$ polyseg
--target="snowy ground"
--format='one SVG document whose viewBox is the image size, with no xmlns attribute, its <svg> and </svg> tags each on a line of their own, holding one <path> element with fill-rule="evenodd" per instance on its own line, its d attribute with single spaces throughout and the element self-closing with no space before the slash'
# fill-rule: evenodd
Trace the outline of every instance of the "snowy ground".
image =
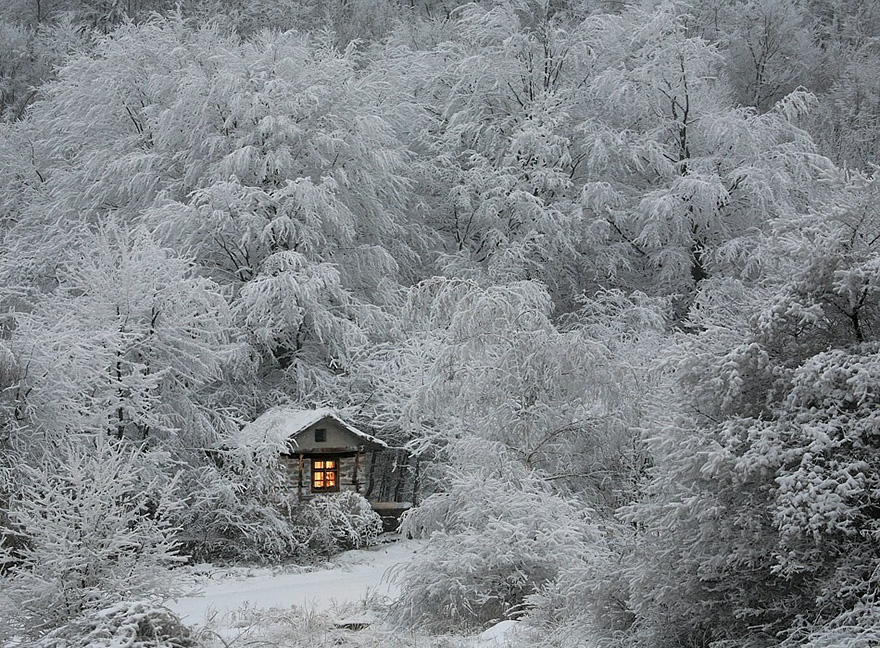
<svg viewBox="0 0 880 648">
<path fill-rule="evenodd" d="M 194 628 L 202 645 L 234 648 L 238 646 L 304 646 L 327 645 L 378 648 L 413 646 L 455 648 L 497 648 L 507 646 L 514 623 L 506 620 L 476 637 L 429 637 L 410 635 L 385 627 L 381 621 L 382 611 L 399 593 L 390 573 L 394 568 L 418 559 L 421 542 L 400 540 L 368 549 L 346 552 L 323 566 L 308 570 L 291 566 L 275 568 L 220 568 L 206 565 L 195 568 L 188 573 L 185 584 L 193 593 L 167 605 L 183 618 L 185 624 Z"/>
<path fill-rule="evenodd" d="M 195 575 L 194 594 L 167 605 L 179 614 L 187 625 L 198 625 L 243 607 L 254 609 L 287 608 L 293 606 L 311 610 L 327 610 L 372 600 L 394 599 L 399 592 L 387 575 L 392 567 L 405 564 L 418 554 L 419 542 L 402 540 L 368 549 L 346 552 L 322 567 L 309 571 L 262 568 L 258 569 L 197 569 Z"/>
</svg>

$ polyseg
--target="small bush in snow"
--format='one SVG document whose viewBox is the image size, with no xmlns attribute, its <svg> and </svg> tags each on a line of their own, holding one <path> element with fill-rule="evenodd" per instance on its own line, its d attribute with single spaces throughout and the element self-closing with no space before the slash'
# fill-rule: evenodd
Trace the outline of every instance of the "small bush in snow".
<svg viewBox="0 0 880 648">
<path fill-rule="evenodd" d="M 183 475 L 181 492 L 187 496 L 187 503 L 178 516 L 177 521 L 182 530 L 178 536 L 185 551 L 197 561 L 236 561 L 261 562 L 281 560 L 303 552 L 302 542 L 283 502 L 273 502 L 270 496 L 246 481 L 247 477 L 211 466 L 205 466 L 189 470 Z"/>
<path fill-rule="evenodd" d="M 145 455 L 101 438 L 86 441 L 68 440 L 39 467 L 19 466 L 20 488 L 10 499 L 8 513 L 11 530 L 22 542 L 15 552 L 0 546 L 0 564 L 5 560 L 10 567 L 4 588 L 15 616 L 35 632 L 58 628 L 73 619 L 133 597 L 144 598 L 171 595 L 165 568 L 180 560 L 174 538 L 175 530 L 168 520 L 174 505 L 170 497 L 171 485 L 146 476 Z"/>
<path fill-rule="evenodd" d="M 339 620 L 352 617 L 371 618 L 372 614 L 363 602 L 329 609 L 318 609 L 312 606 L 286 608 L 278 607 L 268 609 L 243 606 L 236 610 L 210 617 L 193 632 L 199 648 L 309 648 L 339 646 L 356 648 L 475 648 L 473 637 L 430 636 L 388 627 L 380 622 L 358 630 L 340 626 Z M 479 644 L 488 648 L 488 644 Z M 497 648 L 502 646 L 491 644 Z"/>
<path fill-rule="evenodd" d="M 43 637 L 36 643 L 35 648 L 189 648 L 196 645 L 189 631 L 175 614 L 166 608 L 146 602 L 121 602 L 107 608 L 88 612 Z"/>
<path fill-rule="evenodd" d="M 365 547 L 374 543 L 382 529 L 381 518 L 372 510 L 368 501 L 356 492 L 344 491 L 337 493 L 317 496 L 302 507 L 299 513 L 298 522 L 305 539 L 305 543 L 311 551 L 320 555 L 330 555 L 349 549 Z"/>
<path fill-rule="evenodd" d="M 182 497 L 186 496 L 186 506 L 181 509 L 177 521 L 181 529 L 179 536 L 186 550 L 196 561 L 227 561 L 238 560 L 262 562 L 282 560 L 304 552 L 303 542 L 291 516 L 290 489 L 277 459 L 285 449 L 284 441 L 268 439 L 241 444 L 234 439 L 227 439 L 217 445 L 214 464 L 186 470 L 180 480 Z"/>
<path fill-rule="evenodd" d="M 401 626 L 422 628 L 436 632 L 477 630 L 523 610 L 530 597 L 545 590 L 565 571 L 586 566 L 593 560 L 601 543 L 600 534 L 588 519 L 588 510 L 555 494 L 541 477 L 510 461 L 502 470 L 493 474 L 479 474 L 475 471 L 452 472 L 448 478 L 449 492 L 432 495 L 419 507 L 405 515 L 401 530 L 405 534 L 428 539 L 423 555 L 406 566 L 398 575 L 402 593 L 393 614 Z"/>
</svg>

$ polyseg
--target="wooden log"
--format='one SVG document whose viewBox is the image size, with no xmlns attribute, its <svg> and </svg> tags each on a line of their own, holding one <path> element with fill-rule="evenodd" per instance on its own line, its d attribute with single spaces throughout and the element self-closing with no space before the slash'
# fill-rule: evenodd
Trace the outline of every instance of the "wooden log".
<svg viewBox="0 0 880 648">
<path fill-rule="evenodd" d="M 353 481 L 355 492 L 360 493 L 360 486 L 358 478 L 358 474 L 360 459 L 362 453 L 358 452 L 354 458 Z"/>
</svg>

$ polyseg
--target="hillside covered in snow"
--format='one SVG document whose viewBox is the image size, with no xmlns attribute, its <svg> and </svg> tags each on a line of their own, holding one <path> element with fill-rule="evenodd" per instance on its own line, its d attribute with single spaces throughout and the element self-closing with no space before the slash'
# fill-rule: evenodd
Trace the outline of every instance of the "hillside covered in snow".
<svg viewBox="0 0 880 648">
<path fill-rule="evenodd" d="M 46 648 L 250 645 L 189 609 L 194 573 L 223 575 L 230 596 L 277 570 L 281 611 L 229 609 L 271 645 L 465 645 L 497 639 L 515 647 L 864 648 L 880 645 L 880 159 L 880 0 L 3 0 L 0 12 L 0 644 Z M 419 551 L 363 596 L 377 574 L 317 568 L 356 549 L 375 558 L 413 546 Z M 351 612 L 381 619 L 358 631 L 338 626 L 327 592 Z M 296 429 L 260 427 L 273 412 L 305 412 Z M 323 573 L 315 609 L 293 590 Z M 375 545 L 404 509 L 400 544 Z M 347 573 L 345 597 L 332 578 Z"/>
</svg>

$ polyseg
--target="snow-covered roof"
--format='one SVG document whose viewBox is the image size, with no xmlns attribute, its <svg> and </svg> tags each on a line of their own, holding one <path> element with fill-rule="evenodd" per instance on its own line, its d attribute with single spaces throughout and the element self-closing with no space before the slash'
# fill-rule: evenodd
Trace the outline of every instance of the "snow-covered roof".
<svg viewBox="0 0 880 648">
<path fill-rule="evenodd" d="M 242 441 L 265 441 L 283 443 L 299 434 L 313 425 L 327 418 L 331 419 L 345 430 L 371 444 L 387 448 L 387 444 L 383 441 L 356 428 L 344 421 L 335 411 L 328 408 L 308 409 L 295 409 L 281 406 L 277 406 L 268 410 L 242 429 L 241 435 Z"/>
</svg>

